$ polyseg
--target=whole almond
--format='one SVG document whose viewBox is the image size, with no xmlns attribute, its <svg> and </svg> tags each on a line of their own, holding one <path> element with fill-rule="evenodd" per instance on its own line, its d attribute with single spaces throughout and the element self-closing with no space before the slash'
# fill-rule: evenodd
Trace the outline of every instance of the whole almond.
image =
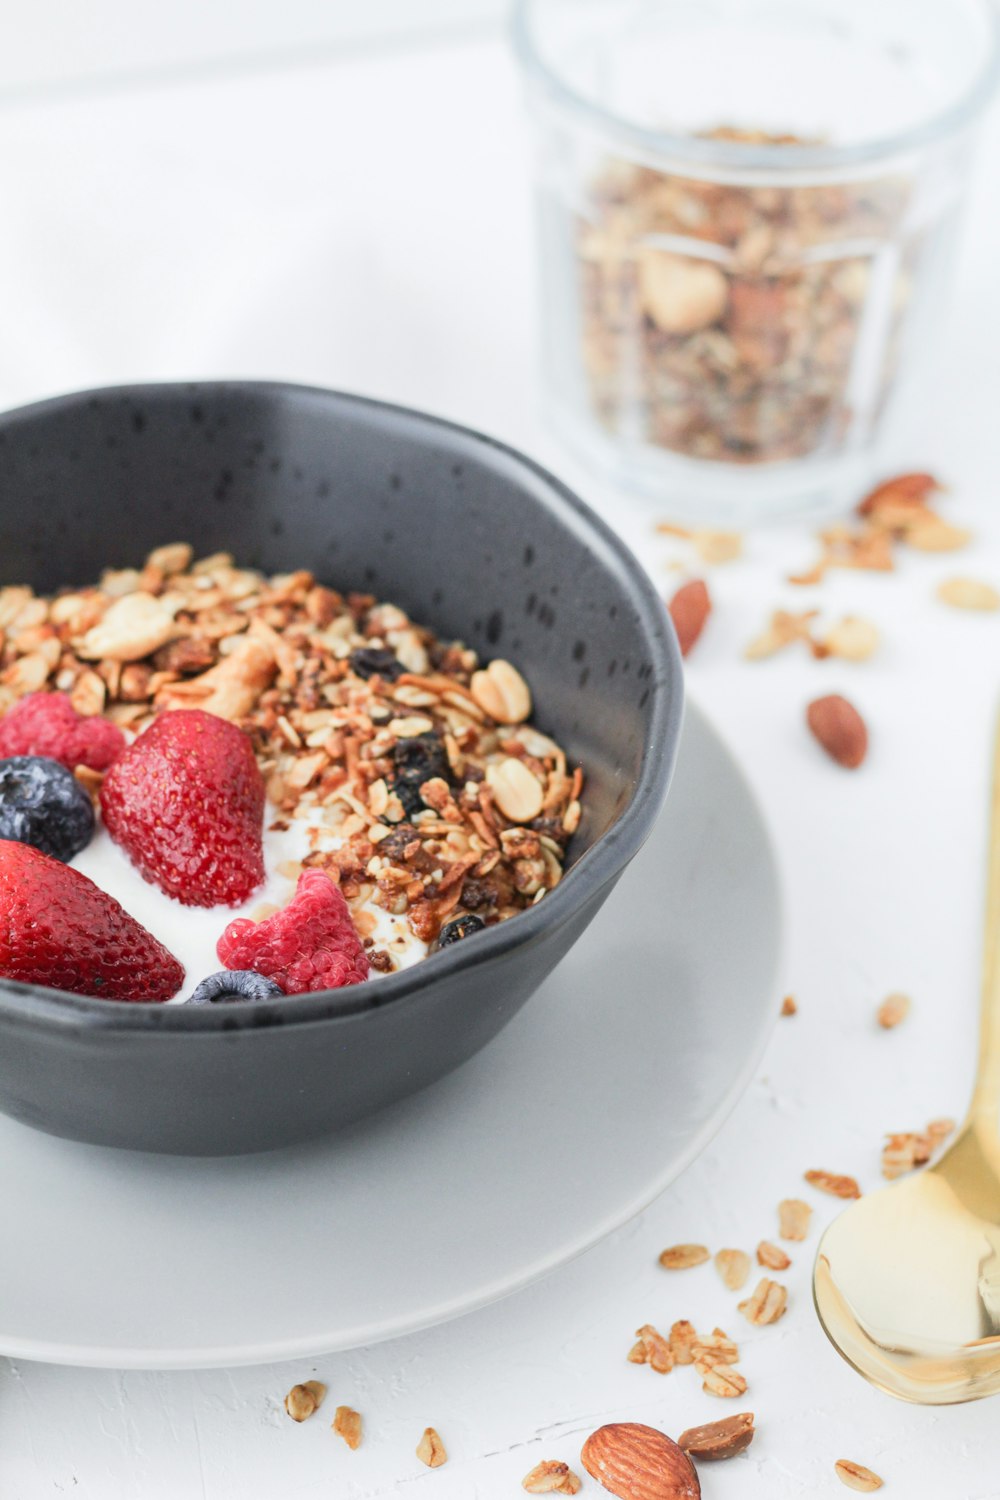
<svg viewBox="0 0 1000 1500">
<path fill-rule="evenodd" d="M 700 1500 L 701 1491 L 697 1474 L 689 1458 L 676 1443 L 659 1430 L 635 1422 L 603 1425 L 584 1442 L 581 1456 L 585 1469 L 607 1490 L 621 1500 Z"/>
<path fill-rule="evenodd" d="M 808 726 L 820 745 L 837 764 L 848 769 L 857 769 L 865 759 L 868 746 L 868 735 L 864 721 L 853 705 L 840 695 L 829 695 L 809 703 L 806 715 Z"/>
<path fill-rule="evenodd" d="M 746 1450 L 754 1438 L 754 1413 L 742 1413 L 734 1416 L 685 1430 L 678 1439 L 678 1444 L 686 1453 L 700 1460 L 719 1460 L 731 1458 Z"/>
<path fill-rule="evenodd" d="M 711 602 L 707 587 L 702 580 L 693 580 L 679 587 L 669 603 L 669 610 L 677 635 L 682 656 L 686 657 L 700 636 L 711 610 Z"/>
</svg>

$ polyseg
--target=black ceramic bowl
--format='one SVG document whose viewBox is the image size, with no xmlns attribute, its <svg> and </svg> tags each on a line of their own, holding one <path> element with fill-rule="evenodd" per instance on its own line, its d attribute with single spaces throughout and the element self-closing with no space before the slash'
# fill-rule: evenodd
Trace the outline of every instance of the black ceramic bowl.
<svg viewBox="0 0 1000 1500">
<path fill-rule="evenodd" d="M 333 586 L 371 590 L 447 636 L 461 638 L 487 656 L 503 654 L 522 667 L 534 690 L 538 727 L 555 735 L 586 771 L 584 812 L 564 881 L 536 907 L 397 974 L 351 989 L 222 1008 L 120 1003 L 0 981 L 0 1109 L 47 1132 L 97 1143 L 175 1153 L 226 1154 L 279 1147 L 355 1120 L 436 1080 L 469 1058 L 509 1021 L 586 927 L 649 832 L 668 788 L 681 721 L 682 671 L 669 620 L 645 575 L 614 535 L 558 481 L 517 453 L 480 435 L 407 410 L 321 390 L 261 382 L 119 388 L 58 398 L 0 417 L 0 581 L 48 589 L 94 580 L 104 567 L 134 564 L 163 541 L 189 540 L 200 554 L 229 549 L 241 563 L 275 571 L 307 567 Z"/>
</svg>

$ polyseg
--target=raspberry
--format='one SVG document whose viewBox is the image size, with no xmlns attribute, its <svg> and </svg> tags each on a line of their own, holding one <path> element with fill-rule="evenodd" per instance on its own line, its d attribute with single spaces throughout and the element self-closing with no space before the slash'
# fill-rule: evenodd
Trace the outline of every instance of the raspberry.
<svg viewBox="0 0 1000 1500">
<path fill-rule="evenodd" d="M 184 979 L 184 968 L 153 935 L 128 914 L 121 905 L 81 873 L 27 844 L 3 840 L 0 844 L 0 973 L 4 978 L 90 996 L 127 1001 L 165 1001 L 177 993 Z"/>
<path fill-rule="evenodd" d="M 288 994 L 339 988 L 365 981 L 369 974 L 369 962 L 341 891 L 323 871 L 312 869 L 301 873 L 295 895 L 290 904 L 258 924 L 241 917 L 229 923 L 217 945 L 218 958 L 228 969 L 251 970 L 276 980 Z"/>
<path fill-rule="evenodd" d="M 0 757 L 31 755 L 56 760 L 72 771 L 79 764 L 97 771 L 105 771 L 126 747 L 126 739 L 121 729 L 100 716 L 85 717 L 77 714 L 66 694 L 43 691 L 27 695 L 14 704 L 0 722 Z"/>
</svg>

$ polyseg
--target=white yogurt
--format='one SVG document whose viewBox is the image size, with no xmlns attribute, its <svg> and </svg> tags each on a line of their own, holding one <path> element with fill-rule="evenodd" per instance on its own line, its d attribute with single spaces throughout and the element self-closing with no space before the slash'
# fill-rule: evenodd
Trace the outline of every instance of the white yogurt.
<svg viewBox="0 0 1000 1500">
<path fill-rule="evenodd" d="M 142 877 L 122 850 L 111 839 L 99 818 L 91 844 L 72 861 L 72 865 L 120 903 L 126 911 L 151 932 L 185 968 L 185 981 L 173 1004 L 185 1000 L 203 979 L 223 969 L 215 947 L 225 928 L 236 917 L 251 917 L 263 903 L 283 908 L 294 894 L 296 880 L 280 873 L 278 867 L 288 862 L 300 862 L 315 848 L 333 852 L 343 840 L 306 818 L 292 819 L 287 830 L 273 830 L 269 825 L 282 816 L 269 803 L 265 810 L 263 842 L 265 881 L 242 906 L 205 908 L 178 903 Z M 424 958 L 429 946 L 415 938 L 405 918 L 392 916 L 371 900 L 357 909 L 370 912 L 375 921 L 374 946 L 388 949 L 400 969 Z M 310 840 L 313 825 L 322 830 Z M 379 971 L 371 970 L 372 980 L 381 977 Z"/>
</svg>

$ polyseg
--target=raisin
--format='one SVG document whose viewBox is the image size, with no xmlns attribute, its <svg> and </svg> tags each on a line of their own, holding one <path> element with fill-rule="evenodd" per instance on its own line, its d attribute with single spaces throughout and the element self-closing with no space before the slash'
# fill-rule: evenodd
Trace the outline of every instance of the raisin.
<svg viewBox="0 0 1000 1500">
<path fill-rule="evenodd" d="M 440 777 L 450 786 L 453 782 L 450 765 L 442 742 L 437 732 L 431 731 L 420 735 L 399 740 L 394 748 L 393 755 L 395 771 L 392 787 L 403 806 L 405 814 L 410 818 L 426 810 L 419 791 L 421 785 L 432 778 Z"/>
<path fill-rule="evenodd" d="M 470 876 L 465 880 L 461 894 L 462 904 L 471 910 L 494 904 L 496 893 L 495 888 L 488 882 Z"/>
<path fill-rule="evenodd" d="M 356 675 L 366 680 L 376 675 L 387 681 L 395 681 L 406 671 L 405 667 L 391 650 L 373 647 L 360 647 L 351 652 L 349 659 L 350 666 Z"/>
<path fill-rule="evenodd" d="M 470 913 L 461 915 L 445 924 L 442 929 L 439 938 L 439 947 L 450 945 L 465 938 L 473 933 L 483 929 L 486 925 L 481 918 Z"/>
<path fill-rule="evenodd" d="M 404 822 L 394 826 L 389 834 L 378 842 L 377 851 L 391 862 L 402 863 L 414 854 L 420 847 L 418 831 L 409 824 Z"/>
</svg>

